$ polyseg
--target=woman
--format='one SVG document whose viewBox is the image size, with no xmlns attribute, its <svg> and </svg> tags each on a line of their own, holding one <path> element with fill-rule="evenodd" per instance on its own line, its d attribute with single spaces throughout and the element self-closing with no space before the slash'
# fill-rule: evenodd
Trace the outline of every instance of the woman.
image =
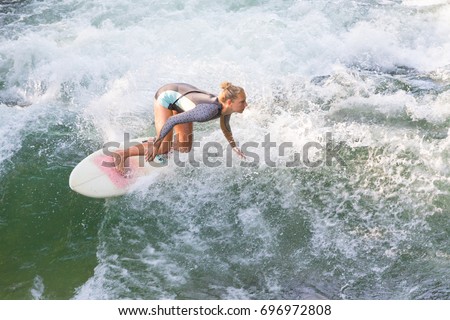
<svg viewBox="0 0 450 320">
<path fill-rule="evenodd" d="M 154 109 L 156 132 L 157 136 L 154 141 L 134 146 L 128 149 L 116 151 L 114 156 L 116 168 L 121 174 L 125 174 L 125 159 L 131 156 L 144 155 L 147 161 L 164 161 L 164 157 L 173 146 L 174 150 L 181 152 L 190 152 L 193 142 L 193 122 L 203 122 L 219 118 L 222 131 L 233 149 L 241 157 L 245 157 L 241 150 L 237 148 L 229 124 L 231 113 L 242 113 L 247 105 L 245 92 L 243 88 L 235 86 L 228 82 L 221 83 L 222 92 L 218 96 L 202 91 L 191 85 L 183 83 L 174 83 L 163 86 L 155 93 Z M 172 143 L 174 133 L 176 140 Z"/>
</svg>

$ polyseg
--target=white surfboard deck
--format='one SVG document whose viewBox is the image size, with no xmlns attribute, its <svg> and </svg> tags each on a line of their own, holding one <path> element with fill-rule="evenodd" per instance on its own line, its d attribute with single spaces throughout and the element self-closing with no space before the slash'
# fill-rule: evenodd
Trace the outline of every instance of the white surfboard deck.
<svg viewBox="0 0 450 320">
<path fill-rule="evenodd" d="M 105 150 L 101 149 L 91 154 L 81 161 L 73 170 L 69 178 L 69 185 L 71 189 L 83 195 L 94 198 L 106 198 L 120 196 L 126 194 L 136 182 L 139 177 L 146 176 L 159 169 L 156 163 L 148 163 L 143 156 L 139 156 L 129 157 L 125 164 L 127 172 L 126 176 L 121 175 L 115 168 L 113 158 L 111 155 L 115 148 L 110 147 Z M 142 143 L 152 138 L 137 138 L 129 141 L 131 142 Z"/>
</svg>

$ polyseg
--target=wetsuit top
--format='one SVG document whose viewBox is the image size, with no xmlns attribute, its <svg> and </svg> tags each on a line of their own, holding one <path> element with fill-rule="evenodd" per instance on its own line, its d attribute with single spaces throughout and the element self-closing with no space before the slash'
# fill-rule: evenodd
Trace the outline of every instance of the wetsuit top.
<svg viewBox="0 0 450 320">
<path fill-rule="evenodd" d="M 168 118 L 155 142 L 163 139 L 172 130 L 175 125 L 184 123 L 199 122 L 204 122 L 215 119 L 220 118 L 221 129 L 233 149 L 236 145 L 234 141 L 229 123 L 231 115 L 221 115 L 222 106 L 215 95 L 202 91 L 191 85 L 183 83 L 171 83 L 160 88 L 155 94 L 155 98 L 160 105 L 171 110 L 177 111 L 178 113 Z"/>
</svg>

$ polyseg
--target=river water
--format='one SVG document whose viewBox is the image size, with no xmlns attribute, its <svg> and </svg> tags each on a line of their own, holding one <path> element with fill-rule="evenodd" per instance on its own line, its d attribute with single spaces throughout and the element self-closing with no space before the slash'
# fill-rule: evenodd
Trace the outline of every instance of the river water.
<svg viewBox="0 0 450 320">
<path fill-rule="evenodd" d="M 0 1 L 0 299 L 450 299 L 450 136 L 450 3 L 445 0 L 364 0 L 360 1 L 252 0 L 212 1 L 76 0 Z M 244 164 L 235 156 L 206 166 L 203 156 L 209 141 L 227 147 L 217 121 L 195 124 L 195 141 L 199 143 L 183 166 L 170 165 L 156 177 L 143 178 L 127 196 L 106 200 L 88 199 L 69 190 L 67 177 L 78 162 L 107 142 L 121 139 L 126 133 L 133 137 L 154 136 L 152 100 L 156 89 L 168 82 L 185 82 L 218 94 L 220 82 L 227 80 L 246 88 L 249 105 L 245 113 L 231 116 L 233 135 L 252 157 Z"/>
</svg>

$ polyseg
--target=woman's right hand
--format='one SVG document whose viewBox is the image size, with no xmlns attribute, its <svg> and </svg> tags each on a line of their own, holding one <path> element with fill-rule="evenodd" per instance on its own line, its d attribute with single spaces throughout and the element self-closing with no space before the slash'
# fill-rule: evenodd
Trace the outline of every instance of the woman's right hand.
<svg viewBox="0 0 450 320">
<path fill-rule="evenodd" d="M 146 149 L 145 153 L 145 157 L 146 161 L 150 162 L 153 161 L 153 160 L 157 154 L 157 152 L 161 143 L 160 141 L 156 140 L 153 145 L 153 146 Z"/>
<path fill-rule="evenodd" d="M 145 150 L 145 159 L 147 162 L 151 162 L 152 161 L 154 157 L 153 156 L 153 148 L 149 148 Z"/>
</svg>

